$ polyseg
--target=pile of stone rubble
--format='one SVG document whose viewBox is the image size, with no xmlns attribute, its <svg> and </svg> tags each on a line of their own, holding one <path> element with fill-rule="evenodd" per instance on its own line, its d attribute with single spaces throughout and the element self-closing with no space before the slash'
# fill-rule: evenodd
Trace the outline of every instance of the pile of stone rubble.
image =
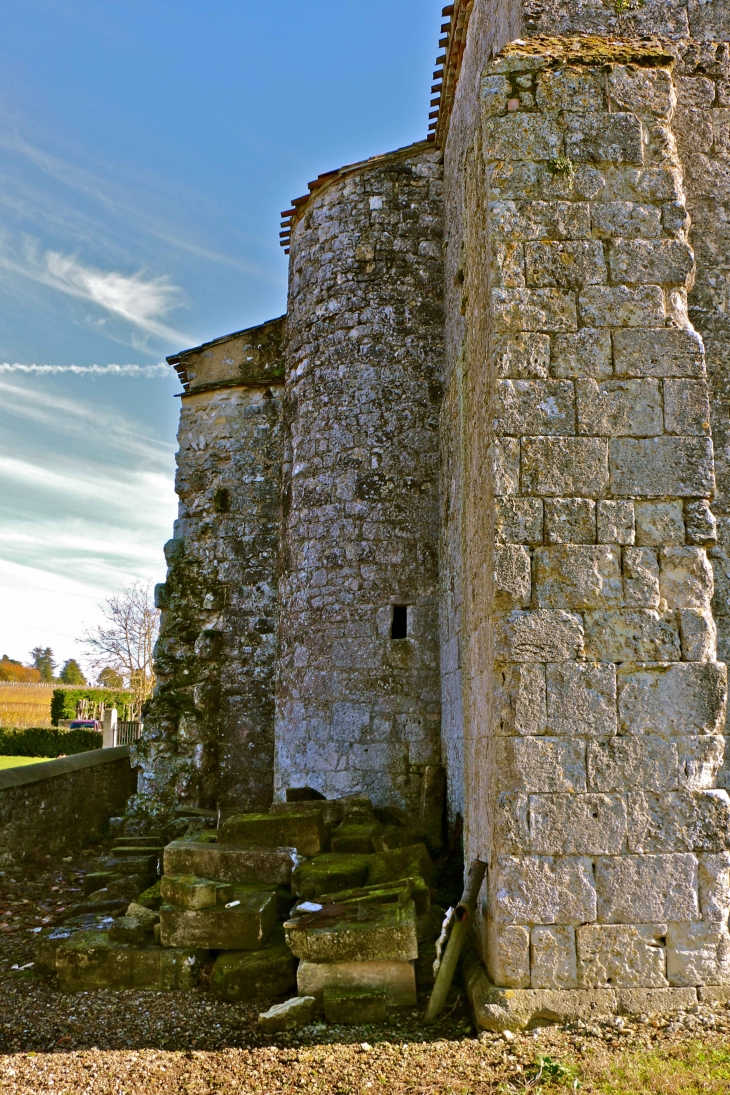
<svg viewBox="0 0 730 1095">
<path fill-rule="evenodd" d="M 287 1029 L 322 1013 L 332 1022 L 374 1022 L 384 1019 L 387 1006 L 415 1006 L 418 988 L 433 984 L 433 960 L 444 911 L 431 902 L 432 863 L 425 834 L 412 826 L 403 812 L 394 808 L 374 810 L 367 797 L 325 800 L 309 789 L 294 789 L 268 812 L 218 818 L 210 811 L 177 810 L 182 815 L 157 832 L 134 836 L 135 823 L 121 819 L 115 825 L 120 834 L 113 848 L 86 875 L 84 901 L 69 913 L 62 925 L 39 935 L 36 958 L 38 966 L 56 974 L 62 990 L 128 989 L 185 990 L 208 981 L 213 992 L 228 1002 L 272 1002 L 296 991 L 298 995 L 261 1016 L 268 1030 Z"/>
</svg>

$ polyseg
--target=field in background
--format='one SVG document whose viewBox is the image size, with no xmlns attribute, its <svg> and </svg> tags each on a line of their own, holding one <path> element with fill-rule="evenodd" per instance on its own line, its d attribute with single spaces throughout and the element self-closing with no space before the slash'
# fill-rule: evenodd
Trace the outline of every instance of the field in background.
<svg viewBox="0 0 730 1095">
<path fill-rule="evenodd" d="M 0 682 L 0 727 L 21 728 L 51 726 L 51 700 L 54 688 L 54 684 L 32 684 L 9 682 Z"/>
<path fill-rule="evenodd" d="M 47 758 L 37 758 L 21 756 L 0 756 L 0 770 L 2 770 L 18 766 L 41 763 Z"/>
</svg>

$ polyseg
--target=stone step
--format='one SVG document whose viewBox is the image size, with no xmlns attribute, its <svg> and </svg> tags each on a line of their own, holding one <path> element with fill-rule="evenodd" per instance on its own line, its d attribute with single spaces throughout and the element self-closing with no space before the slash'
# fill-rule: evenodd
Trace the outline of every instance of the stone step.
<svg viewBox="0 0 730 1095">
<path fill-rule="evenodd" d="M 76 934 L 57 949 L 55 962 L 60 988 L 67 992 L 85 992 L 103 989 L 119 990 L 130 989 L 145 989 L 159 991 L 187 991 L 197 986 L 200 969 L 209 956 L 204 951 L 193 949 L 166 949 L 156 946 L 134 946 L 112 942 L 107 932 L 85 931 Z"/>
<path fill-rule="evenodd" d="M 384 988 L 352 987 L 326 987 L 323 992 L 323 1001 L 325 1017 L 330 1023 L 345 1025 L 367 1024 L 384 1022 L 386 1017 L 386 993 Z"/>
<path fill-rule="evenodd" d="M 372 885 L 379 883 L 395 881 L 402 878 L 420 876 L 428 883 L 432 881 L 433 869 L 432 861 L 426 847 L 422 842 L 408 846 L 397 848 L 372 855 L 369 866 L 368 883 Z"/>
<path fill-rule="evenodd" d="M 154 854 L 141 856 L 137 854 L 126 856 L 114 856 L 104 857 L 100 862 L 101 869 L 115 872 L 119 874 L 135 874 L 156 876 L 159 862 L 159 854 Z"/>
<path fill-rule="evenodd" d="M 296 895 L 313 898 L 320 894 L 364 885 L 368 878 L 370 857 L 365 855 L 327 853 L 297 867 L 292 876 L 292 889 Z"/>
<path fill-rule="evenodd" d="M 233 884 L 220 882 L 192 875 L 163 875 L 160 885 L 160 894 L 164 902 L 190 910 L 204 909 L 227 903 L 233 897 Z"/>
<path fill-rule="evenodd" d="M 319 911 L 293 917 L 284 924 L 287 943 L 297 957 L 315 962 L 386 961 L 409 961 L 418 958 L 417 922 L 414 902 L 410 899 L 403 905 L 396 903 L 381 905 L 326 905 Z"/>
<path fill-rule="evenodd" d="M 230 1003 L 245 1003 L 269 1000 L 290 992 L 296 988 L 297 960 L 284 941 L 270 943 L 259 951 L 231 951 L 220 954 L 216 960 L 211 973 L 210 984 L 212 992 L 223 1000 Z"/>
<path fill-rule="evenodd" d="M 344 806 L 339 800 L 317 800 L 315 801 L 301 802 L 291 801 L 293 802 L 274 803 L 270 808 L 270 813 L 274 815 L 321 812 L 326 826 L 333 827 L 341 823 L 344 816 Z"/>
<path fill-rule="evenodd" d="M 261 848 L 294 847 L 301 856 L 312 858 L 327 850 L 329 835 L 320 810 L 280 814 L 240 814 L 226 819 L 221 825 L 217 838 L 221 845 L 232 844 Z"/>
<path fill-rule="evenodd" d="M 113 847 L 110 852 L 110 855 L 115 858 L 130 857 L 138 857 L 144 855 L 160 857 L 162 854 L 165 844 L 164 840 L 158 845 L 131 845 L 121 844 Z"/>
<path fill-rule="evenodd" d="M 292 847 L 259 848 L 241 847 L 233 845 L 211 844 L 180 840 L 171 842 L 164 850 L 164 875 L 193 875 L 217 881 L 276 888 L 281 885 L 290 886 L 294 863 Z"/>
<path fill-rule="evenodd" d="M 312 995 L 318 1000 L 319 1006 L 323 1007 L 323 993 L 325 988 L 351 987 L 355 988 L 384 989 L 387 1006 L 415 1006 L 417 1002 L 416 983 L 413 963 L 406 961 L 390 961 L 330 963 L 300 961 L 297 971 L 297 989 L 300 995 Z"/>
<path fill-rule="evenodd" d="M 331 846 L 333 852 L 338 853 L 371 854 L 375 851 L 374 843 L 383 827 L 376 821 L 363 824 L 352 824 L 345 822 L 335 830 L 332 837 Z"/>
<path fill-rule="evenodd" d="M 253 892 L 234 888 L 232 900 L 226 905 L 203 909 L 191 910 L 163 904 L 160 909 L 160 941 L 163 947 L 178 947 L 226 950 L 258 950 L 262 948 L 272 933 L 276 922 L 276 898 L 273 892 Z"/>
</svg>

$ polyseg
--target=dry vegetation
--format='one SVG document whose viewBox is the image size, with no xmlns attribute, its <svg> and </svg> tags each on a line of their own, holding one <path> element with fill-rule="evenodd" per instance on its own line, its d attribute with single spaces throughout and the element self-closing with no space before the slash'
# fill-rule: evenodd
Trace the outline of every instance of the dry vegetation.
<svg viewBox="0 0 730 1095">
<path fill-rule="evenodd" d="M 0 728 L 21 728 L 51 726 L 50 706 L 54 684 L 30 684 L 10 682 L 0 682 Z"/>
</svg>

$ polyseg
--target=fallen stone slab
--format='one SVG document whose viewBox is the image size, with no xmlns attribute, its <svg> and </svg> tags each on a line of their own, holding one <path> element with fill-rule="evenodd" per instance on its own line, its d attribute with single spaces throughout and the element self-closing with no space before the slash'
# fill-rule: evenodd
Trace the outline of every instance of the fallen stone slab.
<svg viewBox="0 0 730 1095">
<path fill-rule="evenodd" d="M 319 901 L 323 904 L 375 903 L 382 904 L 410 898 L 414 901 L 417 915 L 429 913 L 431 908 L 430 888 L 421 877 L 400 879 L 394 882 L 348 889 L 321 895 Z"/>
<path fill-rule="evenodd" d="M 257 950 L 263 947 L 273 931 L 276 921 L 276 899 L 274 893 L 267 891 L 249 891 L 234 889 L 232 900 L 225 905 L 196 910 L 190 910 L 171 905 L 163 904 L 160 910 L 160 941 L 163 947 L 176 947 L 229 950 Z"/>
<path fill-rule="evenodd" d="M 229 951 L 221 953 L 216 960 L 210 976 L 210 986 L 214 994 L 227 1002 L 256 1002 L 282 996 L 296 988 L 297 981 L 296 976 L 297 960 L 285 942 L 269 944 L 259 951 Z"/>
<path fill-rule="evenodd" d="M 124 943 L 134 945 L 143 945 L 146 941 L 147 932 L 142 921 L 135 917 L 125 915 L 114 920 L 109 930 L 109 937 L 112 942 Z"/>
<path fill-rule="evenodd" d="M 136 902 L 140 905 L 152 910 L 157 911 L 162 903 L 162 899 L 160 891 L 160 880 L 145 890 L 137 896 Z"/>
<path fill-rule="evenodd" d="M 404 847 L 396 848 L 385 852 L 377 853 L 371 857 L 369 866 L 368 883 L 372 885 L 385 882 L 389 882 L 408 877 L 421 877 L 428 883 L 432 881 L 433 867 L 432 862 L 426 847 L 422 842 Z"/>
<path fill-rule="evenodd" d="M 344 806 L 339 800 L 317 800 L 315 801 L 290 801 L 271 804 L 270 814 L 290 814 L 304 812 L 321 812 L 326 826 L 333 827 L 341 823 L 344 816 Z"/>
<path fill-rule="evenodd" d="M 369 824 L 351 824 L 345 823 L 338 827 L 333 834 L 331 845 L 332 851 L 338 853 L 371 854 L 375 851 L 374 842 L 383 828 L 377 821 Z"/>
<path fill-rule="evenodd" d="M 295 862 L 294 848 L 288 847 L 254 848 L 231 845 L 211 844 L 183 840 L 170 842 L 164 850 L 164 875 L 193 875 L 217 881 L 276 888 L 281 885 L 290 886 Z"/>
<path fill-rule="evenodd" d="M 300 961 L 297 971 L 297 987 L 300 995 L 311 995 L 317 999 L 319 1007 L 323 1007 L 323 993 L 325 988 L 341 988 L 345 987 L 375 989 L 384 989 L 387 1006 L 415 1006 L 417 1002 L 416 981 L 413 964 L 407 961 L 324 963 L 320 962 Z"/>
<path fill-rule="evenodd" d="M 299 958 L 317 962 L 384 961 L 409 961 L 418 958 L 417 926 L 414 902 L 409 898 L 403 906 L 397 903 L 381 905 L 326 905 L 319 910 L 295 917 L 284 923 L 286 940 L 292 951 Z"/>
<path fill-rule="evenodd" d="M 352 1025 L 384 1022 L 386 1016 L 386 989 L 330 987 L 323 990 L 323 1002 L 325 1017 L 331 1023 L 341 1025 Z"/>
<path fill-rule="evenodd" d="M 162 853 L 166 842 L 164 841 L 158 845 L 154 844 L 130 845 L 119 845 L 111 848 L 110 852 L 111 858 L 125 858 L 147 856 L 152 856 L 159 857 Z"/>
<path fill-rule="evenodd" d="M 102 869 L 114 872 L 119 875 L 137 875 L 155 877 L 158 869 L 159 855 L 153 854 L 103 857 L 100 864 Z"/>
<path fill-rule="evenodd" d="M 192 875 L 164 875 L 160 882 L 160 894 L 165 902 L 190 910 L 209 908 L 232 900 L 233 892 L 233 883 L 222 883 Z"/>
<path fill-rule="evenodd" d="M 313 898 L 325 892 L 333 892 L 354 887 L 362 886 L 367 882 L 370 856 L 326 853 L 298 866 L 293 873 L 291 882 L 294 893 L 305 898 Z"/>
<path fill-rule="evenodd" d="M 152 932 L 155 926 L 159 921 L 159 914 L 152 910 L 135 902 L 131 902 L 126 911 L 126 916 L 135 918 L 140 921 L 144 926 L 145 931 Z"/>
<path fill-rule="evenodd" d="M 315 1016 L 317 1008 L 316 1002 L 313 997 L 300 996 L 290 999 L 284 1003 L 272 1006 L 268 1011 L 260 1014 L 257 1021 L 265 1033 L 278 1033 L 294 1030 L 311 1022 Z"/>
<path fill-rule="evenodd" d="M 320 810 L 280 814 L 241 814 L 228 818 L 221 824 L 217 841 L 221 845 L 231 844 L 259 848 L 294 847 L 300 855 L 310 859 L 327 850 L 329 834 Z"/>
<path fill-rule="evenodd" d="M 83 895 L 87 896 L 105 887 L 112 881 L 119 877 L 116 872 L 108 870 L 96 871 L 87 873 L 83 882 Z"/>
<path fill-rule="evenodd" d="M 106 932 L 81 931 L 61 945 L 56 952 L 56 970 L 62 992 L 85 992 L 100 989 L 146 989 L 158 991 L 189 991 L 197 985 L 200 971 L 208 956 L 205 951 L 179 948 L 167 949 L 152 945 L 143 947 L 114 943 Z"/>
</svg>

